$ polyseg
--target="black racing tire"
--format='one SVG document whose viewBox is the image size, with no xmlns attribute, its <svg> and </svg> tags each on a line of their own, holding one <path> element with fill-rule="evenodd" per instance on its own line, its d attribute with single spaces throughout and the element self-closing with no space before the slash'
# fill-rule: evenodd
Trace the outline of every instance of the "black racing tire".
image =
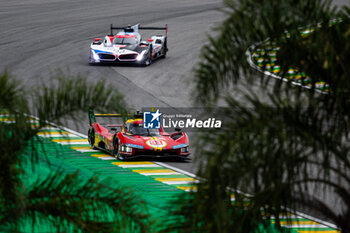
<svg viewBox="0 0 350 233">
<path fill-rule="evenodd" d="M 116 137 L 114 137 L 113 142 L 113 147 L 112 156 L 122 161 L 125 160 L 124 156 L 121 155 L 120 150 L 119 144 L 118 142 L 118 138 Z M 117 148 L 117 149 L 114 148 L 118 147 Z"/>
<path fill-rule="evenodd" d="M 97 64 L 93 61 L 92 60 L 90 55 L 88 61 L 89 66 L 93 66 Z"/>
<path fill-rule="evenodd" d="M 163 53 L 161 57 L 164 58 L 166 58 L 167 50 L 168 52 L 167 43 L 167 39 L 165 39 L 163 47 Z"/>
<path fill-rule="evenodd" d="M 94 146 L 95 140 L 95 134 L 94 129 L 90 130 L 92 129 L 89 129 L 88 134 L 88 139 L 89 143 L 93 150 L 94 149 L 98 149 Z"/>
<path fill-rule="evenodd" d="M 119 152 L 119 147 L 117 138 L 116 135 L 113 139 L 113 146 L 112 155 L 113 157 L 117 157 Z M 117 145 L 117 149 L 115 149 L 116 147 Z"/>
<path fill-rule="evenodd" d="M 143 66 L 148 66 L 152 64 L 152 46 L 150 46 L 147 56 L 147 57 L 143 62 Z"/>
</svg>

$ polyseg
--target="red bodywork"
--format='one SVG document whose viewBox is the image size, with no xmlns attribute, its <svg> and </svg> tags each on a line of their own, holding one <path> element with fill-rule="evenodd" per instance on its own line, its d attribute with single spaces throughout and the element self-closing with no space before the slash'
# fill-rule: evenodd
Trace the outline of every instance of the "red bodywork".
<svg viewBox="0 0 350 233">
<path fill-rule="evenodd" d="M 124 157 L 129 158 L 141 156 L 172 157 L 187 157 L 189 154 L 189 142 L 187 134 L 181 131 L 170 134 L 164 131 L 162 127 L 159 129 L 152 129 L 156 130 L 158 135 L 152 134 L 152 136 L 148 135 L 139 135 L 134 133 L 128 132 L 128 124 L 144 125 L 142 119 L 132 119 L 127 121 L 123 124 L 101 124 L 97 122 L 93 122 L 90 126 L 90 130 L 93 129 L 95 137 L 94 146 L 107 151 L 113 154 L 113 150 L 118 150 Z"/>
</svg>

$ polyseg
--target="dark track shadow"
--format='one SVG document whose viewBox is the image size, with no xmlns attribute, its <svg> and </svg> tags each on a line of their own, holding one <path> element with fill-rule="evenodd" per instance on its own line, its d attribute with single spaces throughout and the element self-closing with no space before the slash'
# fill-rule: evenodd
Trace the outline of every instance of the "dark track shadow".
<svg viewBox="0 0 350 233">
<path fill-rule="evenodd" d="M 119 62 L 121 63 L 113 62 L 105 62 L 101 63 L 89 63 L 90 66 L 96 66 L 96 67 L 100 66 L 105 67 L 105 66 L 122 67 L 135 67 L 144 68 L 149 67 L 144 65 L 135 63 L 130 63 L 124 62 L 126 63 Z M 155 60 L 154 60 L 150 66 L 152 66 L 153 63 L 156 63 L 162 59 L 160 58 Z"/>
<path fill-rule="evenodd" d="M 153 157 L 143 156 L 141 157 L 130 159 L 125 160 L 128 161 L 145 161 L 162 162 L 167 162 L 184 163 L 189 163 L 191 162 L 191 158 L 187 158 L 169 157 Z"/>
<path fill-rule="evenodd" d="M 137 155 L 137 157 L 133 158 L 128 158 L 122 161 L 122 162 L 131 162 L 142 161 L 153 162 L 151 161 L 158 162 L 170 162 L 185 163 L 189 163 L 193 160 L 189 157 L 185 157 L 171 156 L 163 156 L 165 157 L 160 156 L 154 157 L 156 156 L 141 155 Z M 98 151 L 111 157 L 113 156 L 107 152 L 103 150 L 96 150 L 97 153 Z M 118 160 L 116 161 L 121 161 L 121 160 L 116 159 Z"/>
<path fill-rule="evenodd" d="M 116 67 L 120 66 L 118 67 L 136 67 L 143 68 L 147 67 L 140 64 L 127 63 L 123 64 L 125 63 L 110 63 L 104 62 L 106 63 L 90 64 L 89 65 L 89 66 L 102 67 L 111 66 Z"/>
</svg>

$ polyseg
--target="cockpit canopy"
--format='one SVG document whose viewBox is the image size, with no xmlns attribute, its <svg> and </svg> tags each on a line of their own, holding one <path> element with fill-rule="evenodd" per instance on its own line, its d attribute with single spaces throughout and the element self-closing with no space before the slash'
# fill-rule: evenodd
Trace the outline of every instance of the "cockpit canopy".
<svg viewBox="0 0 350 233">
<path fill-rule="evenodd" d="M 121 36 L 116 36 L 116 37 L 113 42 L 115 44 L 129 45 L 136 44 L 137 42 L 136 38 L 134 37 L 136 36 L 131 37 Z"/>
<path fill-rule="evenodd" d="M 113 41 L 113 44 L 122 45 L 133 45 L 139 43 L 140 39 L 140 35 L 137 33 L 131 33 L 119 32 L 115 37 Z"/>
</svg>

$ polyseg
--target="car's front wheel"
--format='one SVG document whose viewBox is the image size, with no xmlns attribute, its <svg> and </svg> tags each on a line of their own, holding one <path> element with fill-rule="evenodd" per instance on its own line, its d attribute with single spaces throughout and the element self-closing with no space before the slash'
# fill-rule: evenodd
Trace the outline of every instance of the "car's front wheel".
<svg viewBox="0 0 350 233">
<path fill-rule="evenodd" d="M 114 157 L 120 160 L 125 160 L 124 156 L 121 155 L 120 151 L 120 147 L 118 142 L 118 138 L 116 136 L 113 141 L 113 149 L 112 153 L 113 157 Z"/>
<path fill-rule="evenodd" d="M 143 64 L 144 66 L 148 66 L 151 65 L 152 61 L 152 46 L 151 46 L 147 54 L 147 57 L 144 59 Z"/>
</svg>

